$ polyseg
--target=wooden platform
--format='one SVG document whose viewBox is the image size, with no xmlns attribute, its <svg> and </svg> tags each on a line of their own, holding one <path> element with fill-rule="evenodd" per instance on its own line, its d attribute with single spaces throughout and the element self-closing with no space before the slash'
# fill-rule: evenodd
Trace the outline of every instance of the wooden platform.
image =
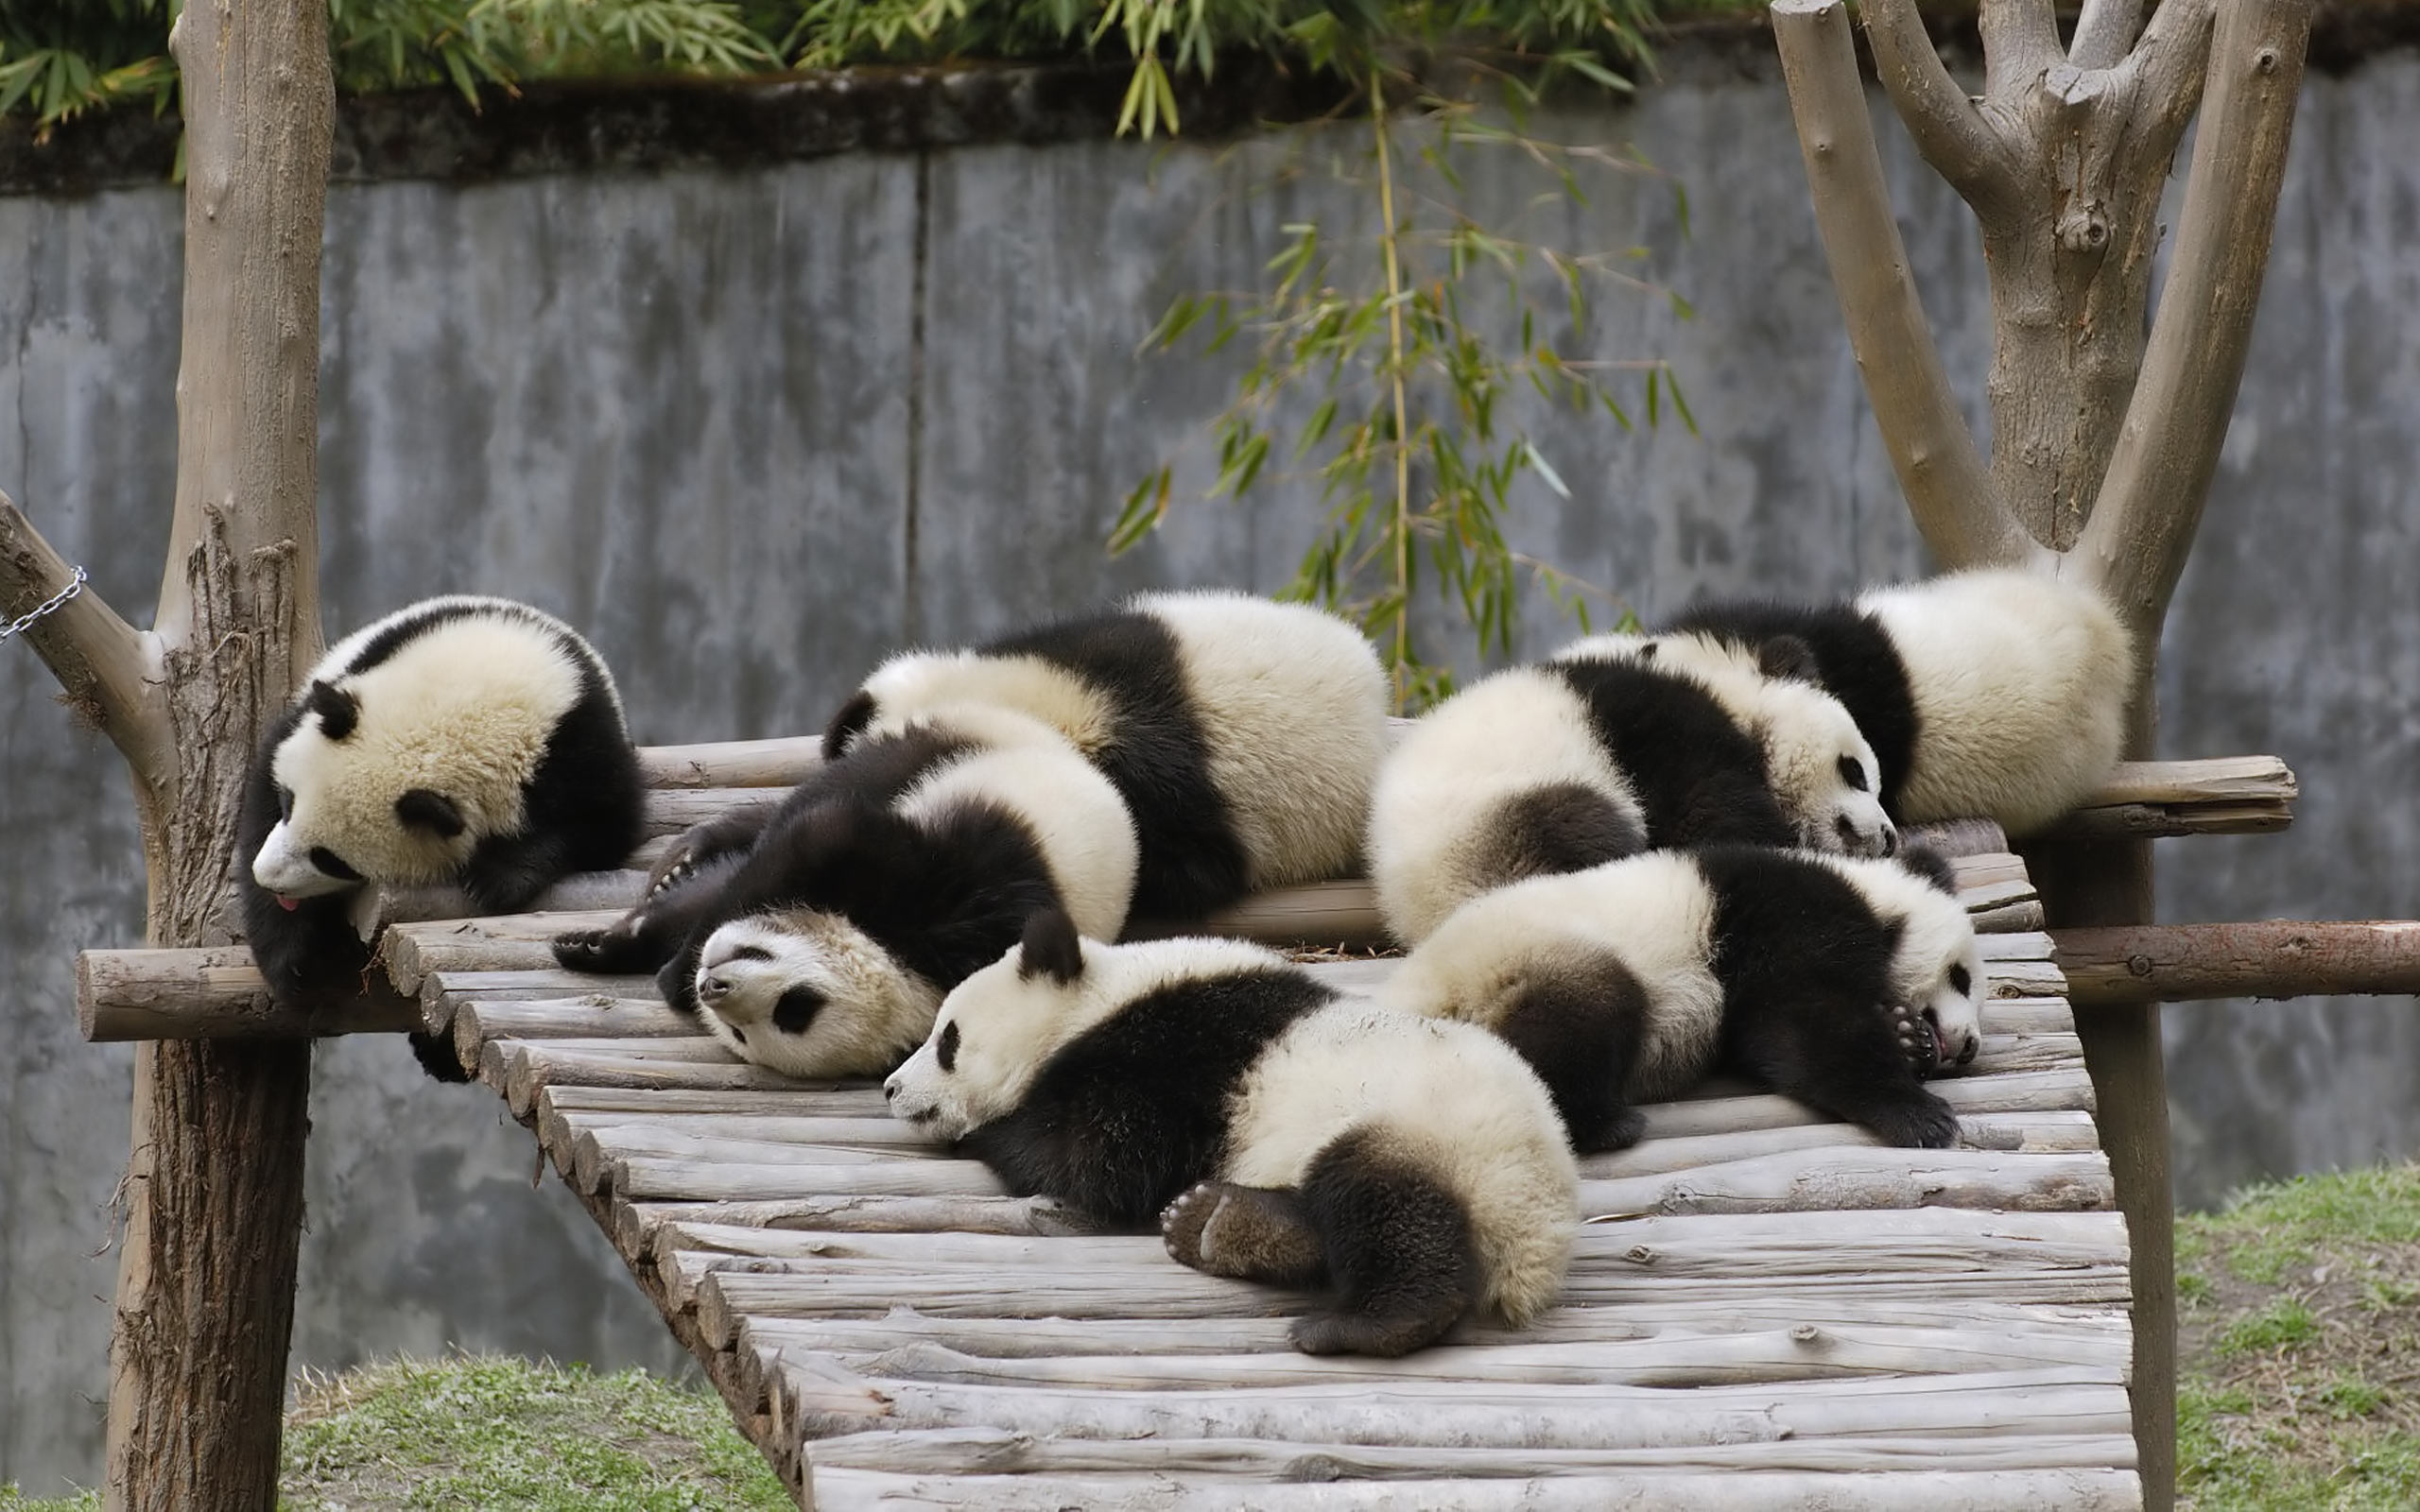
<svg viewBox="0 0 2420 1512">
<path fill-rule="evenodd" d="M 598 913 L 392 923 L 381 952 L 393 981 L 528 1127 L 804 1504 L 819 1507 L 1445 1508 L 2132 1507 L 2140 1503 L 2129 1415 L 2128 1252 L 2070 1011 L 2020 863 L 2004 853 L 1960 860 L 1964 894 L 1988 934 L 1984 1050 L 1969 1074 L 1935 1085 L 1962 1113 L 1961 1147 L 1933 1153 L 1885 1148 L 1786 1099 L 1731 1089 L 1652 1108 L 1641 1145 L 1583 1161 L 1582 1228 L 1563 1306 L 1523 1332 L 1476 1326 L 1401 1362 L 1308 1358 L 1288 1349 L 1283 1329 L 1305 1297 L 1180 1268 L 1150 1234 L 1100 1232 L 1047 1201 L 1009 1197 L 983 1167 L 924 1145 L 867 1083 L 803 1086 L 738 1062 L 661 1005 L 648 983 L 552 971 L 543 940 Z M 1348 989 L 1366 988 L 1391 963 L 1344 959 L 1315 967 Z"/>
</svg>

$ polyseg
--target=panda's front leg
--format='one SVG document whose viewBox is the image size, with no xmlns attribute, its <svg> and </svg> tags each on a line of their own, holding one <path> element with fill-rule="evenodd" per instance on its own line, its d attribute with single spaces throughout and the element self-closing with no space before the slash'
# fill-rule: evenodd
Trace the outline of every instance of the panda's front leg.
<svg viewBox="0 0 2420 1512">
<path fill-rule="evenodd" d="M 1730 1027 L 1733 1058 L 1739 1068 L 1779 1091 L 1832 1115 L 1861 1125 L 1892 1146 L 1944 1149 L 1956 1144 L 1960 1130 L 1956 1114 L 1943 1099 L 1926 1088 L 1896 1037 L 1893 1014 L 1876 1005 L 1830 994 L 1809 992 L 1784 1003 L 1760 1005 Z"/>
</svg>

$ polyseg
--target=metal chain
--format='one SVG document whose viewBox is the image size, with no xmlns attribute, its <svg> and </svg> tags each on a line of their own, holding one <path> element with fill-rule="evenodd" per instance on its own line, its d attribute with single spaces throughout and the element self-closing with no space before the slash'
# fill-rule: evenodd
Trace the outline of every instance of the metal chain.
<svg viewBox="0 0 2420 1512">
<path fill-rule="evenodd" d="M 88 578 L 86 569 L 79 564 L 73 568 L 72 580 L 52 597 L 11 622 L 0 627 L 0 643 L 11 638 L 44 617 L 58 610 L 80 593 Z"/>
</svg>

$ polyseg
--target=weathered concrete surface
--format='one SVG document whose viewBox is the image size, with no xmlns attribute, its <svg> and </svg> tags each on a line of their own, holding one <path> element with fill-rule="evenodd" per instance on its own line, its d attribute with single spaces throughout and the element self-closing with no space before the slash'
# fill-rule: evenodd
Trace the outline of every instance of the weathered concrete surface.
<svg viewBox="0 0 2420 1512">
<path fill-rule="evenodd" d="M 805 730 L 880 652 L 910 639 L 959 640 L 1147 582 L 1282 584 L 1307 536 L 1316 495 L 1298 481 L 1264 506 L 1190 505 L 1148 546 L 1112 564 L 1098 545 L 1124 492 L 1165 455 L 1196 485 L 1210 472 L 1200 423 L 1224 401 L 1233 367 L 1134 352 L 1172 294 L 1252 286 L 1288 220 L 1352 216 L 1319 160 L 1266 196 L 1245 192 L 1285 149 L 1077 142 L 840 157 L 730 171 L 344 185 L 330 197 L 321 450 L 328 626 L 337 630 L 419 595 L 458 588 L 527 596 L 585 625 L 618 672 L 642 741 Z M 2303 817 L 2286 837 L 2171 843 L 2163 872 L 2168 918 L 2411 916 L 2420 615 L 2403 580 L 2420 530 L 2420 59 L 2398 53 L 2308 87 L 2254 358 L 2201 547 L 2171 618 L 2163 690 L 2169 754 L 2277 750 L 2304 776 Z M 1531 488 L 1517 507 L 1517 540 L 1651 616 L 1703 592 L 1832 593 L 1923 566 L 1862 402 L 1815 240 L 1785 105 L 1768 72 L 1683 55 L 1633 110 L 1542 121 L 1542 134 L 1635 144 L 1689 194 L 1689 237 L 1662 180 L 1607 181 L 1539 235 L 1624 249 L 1696 305 L 1685 322 L 1661 300 L 1602 294 L 1589 349 L 1602 358 L 1669 357 L 1703 434 L 1550 419 L 1541 435 L 1578 506 Z M 112 1275 L 107 1204 L 126 1153 L 128 1055 L 78 1040 L 69 1005 L 73 952 L 138 937 L 141 890 L 130 805 L 107 744 L 73 730 L 33 656 L 0 647 L 0 1016 L 12 1044 L 0 1093 L 0 1474 L 43 1491 L 96 1473 Z M 320 1366 L 446 1344 L 670 1367 L 678 1358 L 608 1251 L 485 1095 L 425 1083 L 396 1043 L 357 1040 L 320 1050 L 296 1360 Z M 0 204 L 0 482 L 130 617 L 143 618 L 160 571 L 172 466 L 180 200 L 149 190 Z M 2420 1148 L 2420 1021 L 2409 1000 L 2170 1010 L 2181 1195 L 2205 1202 L 2242 1177 Z M 1883 136 L 1911 256 L 1970 412 L 1979 412 L 1988 324 L 1973 232 L 1893 128 Z M 1515 163 L 1479 163 L 1469 182 L 1491 216 L 1526 205 L 1540 182 Z M 1358 127 L 1324 137 L 1319 159 L 1358 151 Z M 1531 648 L 1558 632 L 1542 600 L 1531 603 Z"/>
</svg>

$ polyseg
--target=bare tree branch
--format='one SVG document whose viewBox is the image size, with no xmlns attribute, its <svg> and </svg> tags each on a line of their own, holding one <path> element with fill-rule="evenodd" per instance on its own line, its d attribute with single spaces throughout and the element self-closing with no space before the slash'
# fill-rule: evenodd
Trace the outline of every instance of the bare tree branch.
<svg viewBox="0 0 2420 1512">
<path fill-rule="evenodd" d="M 88 585 L 54 611 L 27 626 L 21 635 L 53 672 L 78 713 L 110 735 L 144 784 L 174 776 L 175 767 L 160 690 L 160 648 L 155 638 L 130 626 Z M 73 580 L 72 569 L 8 496 L 0 492 L 0 621 L 16 619 L 65 590 Z"/>
<path fill-rule="evenodd" d="M 2215 0 L 2168 0 L 2155 11 L 2139 43 L 2120 66 L 2137 77 L 2160 137 L 2152 139 L 2161 157 L 2170 154 L 2202 101 L 2213 32 Z"/>
<path fill-rule="evenodd" d="M 2207 109 L 2197 137 L 2174 261 L 2156 314 L 2144 364 L 2094 512 L 2078 545 L 2079 563 L 2143 638 L 2155 636 L 2198 527 L 2242 370 L 2267 256 L 2308 37 L 2312 0 L 2236 0 L 2223 9 L 2210 53 Z"/>
<path fill-rule="evenodd" d="M 2027 88 L 2048 69 L 2066 60 L 2059 40 L 2052 0 L 1982 0 L 1978 23 L 1986 60 L 1985 95 L 1996 98 Z"/>
<path fill-rule="evenodd" d="M 2091 71 L 2110 67 L 2129 52 L 2140 25 L 2141 0 L 2085 0 L 2067 53 L 2068 60 L 2077 68 Z"/>
<path fill-rule="evenodd" d="M 1861 9 L 1878 76 L 1923 156 L 1979 213 L 1986 217 L 2004 207 L 2017 187 L 2018 176 L 2013 154 L 1945 67 L 1927 32 L 1913 0 L 1872 0 Z M 1832 8 L 1834 0 L 1774 0 L 1771 14 L 1777 35 L 1786 18 Z"/>
<path fill-rule="evenodd" d="M 1954 402 L 1911 276 L 1885 186 L 1844 12 L 1838 0 L 1775 0 L 1772 22 L 1811 184 L 1819 228 L 1876 417 L 1901 485 L 1926 540 L 1945 567 L 2022 560 L 2033 544 L 1999 502 L 1971 433 Z"/>
</svg>

